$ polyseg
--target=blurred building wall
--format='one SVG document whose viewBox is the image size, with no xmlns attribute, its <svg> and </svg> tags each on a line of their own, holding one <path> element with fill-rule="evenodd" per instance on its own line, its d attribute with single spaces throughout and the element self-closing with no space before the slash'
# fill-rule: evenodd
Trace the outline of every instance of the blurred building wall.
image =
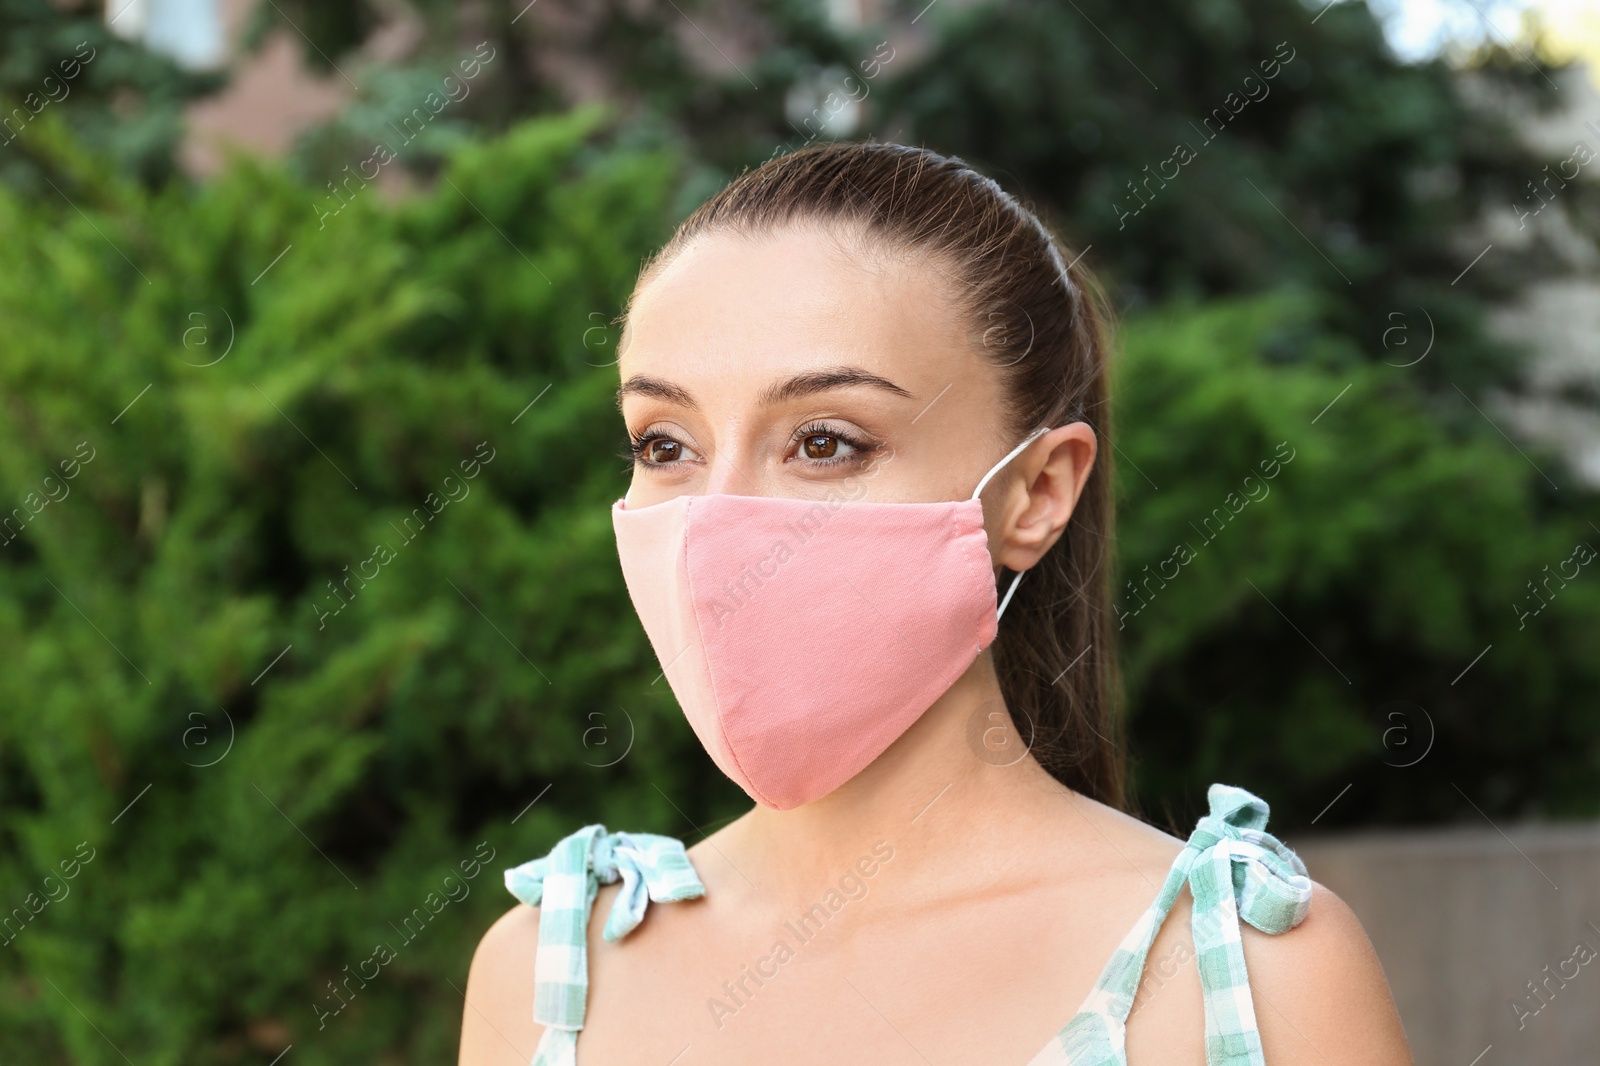
<svg viewBox="0 0 1600 1066">
<path fill-rule="evenodd" d="M 1306 862 L 1312 877 L 1340 895 L 1361 919 L 1383 963 L 1419 1066 L 1592 1066 L 1600 1061 L 1600 824 L 1548 827 L 1504 827 L 1505 835 L 1487 823 L 1481 828 L 1354 834 L 1289 842 Z"/>
<path fill-rule="evenodd" d="M 1494 405 L 1497 419 L 1503 416 L 1511 434 L 1549 446 L 1561 454 L 1585 485 L 1600 488 L 1600 332 L 1600 248 L 1595 244 L 1593 220 L 1584 223 L 1578 188 L 1588 185 L 1591 197 L 1600 184 L 1600 72 L 1581 62 L 1547 75 L 1559 89 L 1559 105 L 1547 114 L 1536 113 L 1523 101 L 1488 94 L 1480 80 L 1468 75 L 1461 79 L 1464 90 L 1484 108 L 1501 112 L 1522 133 L 1526 144 L 1549 159 L 1549 166 L 1527 176 L 1527 183 L 1484 221 L 1478 245 L 1464 244 L 1466 252 L 1530 253 L 1536 240 L 1561 269 L 1557 275 L 1528 286 L 1512 304 L 1490 308 L 1489 325 L 1502 339 L 1530 346 L 1535 356 L 1526 370 L 1521 394 L 1501 396 Z M 1600 1062 L 1600 1049 L 1587 1062 Z"/>
<path fill-rule="evenodd" d="M 269 157 L 284 156 L 302 130 L 333 118 L 354 95 L 354 90 L 339 77 L 315 75 L 304 66 L 300 41 L 284 29 L 271 34 L 258 52 L 243 55 L 238 45 L 255 0 L 217 0 L 227 62 L 233 69 L 229 85 L 217 95 L 196 102 L 188 108 L 185 139 L 179 150 L 179 162 L 189 174 L 199 177 L 212 175 L 224 167 L 228 152 L 238 150 Z"/>
</svg>

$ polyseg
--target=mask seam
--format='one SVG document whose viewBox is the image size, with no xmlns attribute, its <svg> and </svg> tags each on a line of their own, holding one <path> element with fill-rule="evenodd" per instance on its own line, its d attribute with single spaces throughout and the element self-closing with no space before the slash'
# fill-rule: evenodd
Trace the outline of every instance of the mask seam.
<svg viewBox="0 0 1600 1066">
<path fill-rule="evenodd" d="M 992 584 L 993 578 L 985 565 L 990 559 L 987 549 L 987 539 L 985 534 L 985 545 L 980 548 L 975 537 L 971 538 L 966 553 L 968 562 L 978 576 L 981 584 Z M 981 503 L 979 509 L 978 531 L 983 531 Z M 958 527 L 956 533 L 958 540 L 967 540 L 966 536 Z M 952 524 L 957 521 L 957 513 L 951 513 Z M 984 561 L 980 562 L 978 557 L 981 553 Z M 998 619 L 996 629 L 996 640 L 998 637 Z M 998 605 L 998 594 L 996 593 L 996 602 Z M 978 652 L 983 650 L 981 643 Z"/>
<path fill-rule="evenodd" d="M 701 646 L 706 652 L 706 673 L 715 704 L 713 717 L 729 756 L 758 800 L 774 808 L 778 806 L 756 788 L 753 778 L 743 766 L 725 728 L 722 710 L 723 702 L 717 688 L 714 672 L 711 668 L 709 655 L 710 645 L 705 639 L 701 623 L 698 598 L 695 594 L 693 572 L 689 557 L 691 539 L 689 535 L 692 500 L 685 505 L 684 541 L 685 575 L 696 636 L 700 638 Z"/>
</svg>

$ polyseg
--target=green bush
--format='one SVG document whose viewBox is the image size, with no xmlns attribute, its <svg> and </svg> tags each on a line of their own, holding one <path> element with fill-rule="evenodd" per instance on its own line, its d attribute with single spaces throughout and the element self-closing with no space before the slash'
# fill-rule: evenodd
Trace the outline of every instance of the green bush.
<svg viewBox="0 0 1600 1066">
<path fill-rule="evenodd" d="M 61 153 L 78 211 L 0 197 L 4 318 L 13 328 L 0 360 L 0 489 L 13 536 L 0 550 L 0 879 L 9 911 L 83 842 L 95 851 L 62 898 L 25 922 L 0 957 L 0 1059 L 120 1063 L 114 1044 L 142 1064 L 267 1062 L 292 1040 L 299 1063 L 451 1060 L 470 950 L 489 921 L 511 903 L 499 875 L 586 821 L 682 834 L 738 794 L 731 784 L 707 786 L 707 761 L 677 712 L 627 600 L 611 541 L 608 505 L 625 487 L 611 325 L 645 252 L 664 238 L 680 165 L 663 152 L 609 150 L 588 113 L 524 125 L 503 140 L 461 150 L 429 195 L 392 207 L 370 186 L 328 219 L 328 194 L 246 163 L 197 192 L 140 193 Z M 416 932 L 404 923 L 453 870 L 469 891 Z M 329 984 L 355 974 L 342 1016 Z M 475 880 L 461 880 L 461 866 L 493 853 Z M 368 961 L 385 942 L 394 960 Z"/>
<path fill-rule="evenodd" d="M 1582 815 L 1600 810 L 1600 664 L 1593 655 L 1593 634 L 1600 630 L 1600 579 L 1572 555 L 1579 544 L 1600 545 L 1600 511 L 1550 456 L 1519 454 L 1484 417 L 1462 423 L 1440 416 L 1413 386 L 1415 368 L 1376 363 L 1353 342 L 1317 327 L 1319 295 L 1289 289 L 1270 297 L 1170 307 L 1128 321 L 1122 335 L 1118 387 L 1120 560 L 1119 607 L 1139 797 L 1149 813 L 1170 812 L 1174 826 L 1193 824 L 1209 781 L 1230 780 L 1272 797 L 1275 824 L 1283 828 L 1480 819 L 1467 800 L 1491 814 Z M 1562 481 L 1563 505 L 1534 463 Z M 1527 583 L 1549 581 L 1541 610 Z M 1348 785 L 1352 786 L 1323 820 L 1317 815 Z"/>
</svg>

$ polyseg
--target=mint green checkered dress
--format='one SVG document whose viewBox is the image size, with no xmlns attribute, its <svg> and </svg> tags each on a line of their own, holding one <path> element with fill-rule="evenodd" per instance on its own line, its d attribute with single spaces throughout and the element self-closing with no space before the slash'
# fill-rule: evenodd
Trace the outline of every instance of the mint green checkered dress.
<svg viewBox="0 0 1600 1066">
<path fill-rule="evenodd" d="M 1309 909 L 1313 886 L 1302 860 L 1264 829 L 1269 811 L 1267 803 L 1243 789 L 1215 783 L 1208 790 L 1209 813 L 1200 819 L 1154 900 L 1120 944 L 1077 1013 L 1026 1066 L 1126 1066 L 1125 1029 L 1151 945 L 1186 883 L 1191 890 L 1193 940 L 1203 992 L 1207 1066 L 1265 1066 L 1242 949 L 1240 919 L 1271 935 L 1298 926 Z M 588 981 L 586 928 L 599 883 L 624 882 L 603 928 L 603 939 L 614 942 L 640 924 L 648 901 L 662 902 L 700 897 L 705 892 L 679 840 L 651 834 L 607 833 L 602 825 L 588 825 L 558 842 L 547 856 L 505 871 L 506 886 L 519 900 L 542 909 L 535 968 L 534 1017 L 545 1029 L 530 1066 L 575 1066 L 576 1035 L 583 1025 Z"/>
<path fill-rule="evenodd" d="M 522 902 L 541 909 L 535 964 L 534 1019 L 545 1028 L 531 1066 L 574 1066 L 577 1031 L 583 1027 L 588 983 L 586 926 L 600 885 L 623 881 L 603 930 L 604 940 L 615 941 L 633 930 L 642 919 L 647 901 L 664 902 L 701 897 L 705 889 L 689 862 L 680 840 L 646 833 L 606 832 L 603 824 L 588 825 L 559 841 L 547 856 L 504 871 L 506 887 Z"/>
<path fill-rule="evenodd" d="M 1198 822 L 1155 899 L 1116 949 L 1080 1010 L 1026 1066 L 1126 1066 L 1125 1027 L 1152 942 L 1186 883 L 1194 900 L 1191 923 L 1203 994 L 1207 1066 L 1265 1066 L 1242 947 L 1240 918 L 1265 933 L 1279 934 L 1301 923 L 1309 908 L 1313 885 L 1300 858 L 1264 829 L 1270 808 L 1263 800 L 1238 787 L 1214 783 L 1208 790 L 1209 811 Z"/>
</svg>

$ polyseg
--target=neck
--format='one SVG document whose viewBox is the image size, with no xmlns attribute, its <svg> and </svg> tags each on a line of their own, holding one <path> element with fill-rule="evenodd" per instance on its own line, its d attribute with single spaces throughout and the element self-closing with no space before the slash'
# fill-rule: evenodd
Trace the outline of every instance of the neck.
<svg viewBox="0 0 1600 1066">
<path fill-rule="evenodd" d="M 1028 741 L 1015 730 L 1001 694 L 990 651 L 984 650 L 963 675 L 912 726 L 863 771 L 820 800 L 783 812 L 758 805 L 727 828 L 726 844 L 717 849 L 764 900 L 782 909 L 803 908 L 855 871 L 873 868 L 889 850 L 893 858 L 881 864 L 897 884 L 896 897 L 935 895 L 961 870 L 951 870 L 950 855 L 975 856 L 1003 824 L 1013 830 L 1039 808 L 1039 797 L 1064 790 L 1026 751 Z"/>
</svg>

